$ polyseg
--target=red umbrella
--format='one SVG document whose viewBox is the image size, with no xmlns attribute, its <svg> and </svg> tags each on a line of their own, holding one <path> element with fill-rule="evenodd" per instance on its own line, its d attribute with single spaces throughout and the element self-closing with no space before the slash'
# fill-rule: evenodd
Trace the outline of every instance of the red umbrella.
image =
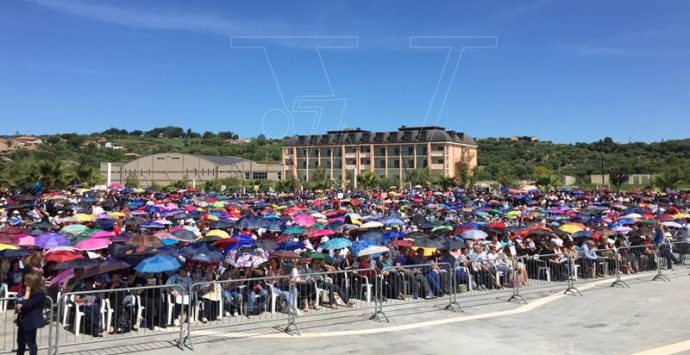
<svg viewBox="0 0 690 355">
<path fill-rule="evenodd" d="M 413 244 L 413 242 L 409 240 L 396 240 L 392 242 L 391 241 L 390 245 L 401 247 L 411 247 Z"/>
<path fill-rule="evenodd" d="M 77 251 L 62 250 L 48 253 L 43 257 L 47 261 L 52 261 L 58 263 L 60 263 L 78 259 L 84 259 L 84 257 L 81 253 Z"/>
<path fill-rule="evenodd" d="M 495 222 L 488 224 L 488 228 L 499 229 L 505 229 L 506 226 L 505 223 L 501 222 Z"/>
</svg>

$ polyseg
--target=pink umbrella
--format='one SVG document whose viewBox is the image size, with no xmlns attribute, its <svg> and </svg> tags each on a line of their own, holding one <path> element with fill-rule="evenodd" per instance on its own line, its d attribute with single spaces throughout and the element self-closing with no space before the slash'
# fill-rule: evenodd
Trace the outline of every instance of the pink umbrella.
<svg viewBox="0 0 690 355">
<path fill-rule="evenodd" d="M 122 190 L 125 188 L 121 185 L 116 183 L 114 183 L 110 185 L 109 184 L 108 189 L 113 190 Z"/>
<path fill-rule="evenodd" d="M 21 237 L 20 236 L 18 246 L 31 247 L 35 246 L 35 237 L 34 237 L 30 235 L 26 235 Z"/>
<path fill-rule="evenodd" d="M 313 230 L 308 233 L 308 237 L 311 239 L 317 238 L 325 236 L 329 236 L 335 234 L 335 232 L 331 230 L 327 229 L 322 229 L 324 230 Z"/>
<path fill-rule="evenodd" d="M 175 236 L 173 235 L 169 232 L 165 231 L 159 231 L 154 234 L 154 236 L 160 239 L 175 239 Z"/>
<path fill-rule="evenodd" d="M 315 221 L 313 217 L 309 215 L 304 214 L 300 214 L 293 217 L 293 219 L 294 223 L 300 226 L 307 227 L 309 227 L 315 224 Z"/>
<path fill-rule="evenodd" d="M 89 234 L 89 237 L 94 238 L 109 238 L 114 237 L 116 236 L 114 232 L 110 231 L 98 231 Z"/>
<path fill-rule="evenodd" d="M 109 239 L 105 238 L 91 238 L 80 241 L 76 244 L 74 249 L 85 251 L 94 250 L 98 250 L 103 249 L 108 247 L 110 243 L 111 243 Z"/>
<path fill-rule="evenodd" d="M 74 277 L 74 269 L 66 269 L 61 272 L 54 277 L 49 281 L 49 285 L 55 285 L 68 282 L 70 279 Z"/>
</svg>

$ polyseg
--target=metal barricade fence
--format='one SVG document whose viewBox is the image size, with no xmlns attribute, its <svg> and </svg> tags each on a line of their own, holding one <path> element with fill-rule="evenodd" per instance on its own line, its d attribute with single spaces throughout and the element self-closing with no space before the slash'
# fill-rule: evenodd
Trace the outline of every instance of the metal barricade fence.
<svg viewBox="0 0 690 355">
<path fill-rule="evenodd" d="M 617 253 L 620 257 L 620 274 L 628 274 L 649 273 L 654 272 L 658 274 L 660 272 L 659 255 L 657 248 L 653 245 L 631 245 L 617 248 Z"/>
<path fill-rule="evenodd" d="M 448 302 L 446 309 L 454 311 L 463 309 L 457 302 L 458 288 L 458 267 L 445 263 L 407 265 L 384 268 L 379 274 L 381 288 L 380 291 L 381 313 L 383 308 L 397 305 L 419 303 L 430 299 L 437 300 L 447 298 Z M 382 318 L 387 319 L 384 313 Z"/>
<path fill-rule="evenodd" d="M 673 241 L 671 244 L 672 252 L 677 263 L 679 265 L 686 267 L 690 266 L 690 240 L 680 240 L 678 241 Z"/>
<path fill-rule="evenodd" d="M 457 291 L 464 296 L 478 295 L 490 293 L 499 293 L 506 292 L 514 286 L 516 272 L 524 275 L 521 268 L 516 271 L 516 264 L 514 259 L 507 256 L 502 255 L 489 258 L 490 257 L 474 260 L 464 260 L 456 262 L 453 268 L 456 283 L 458 286 Z"/>
<path fill-rule="evenodd" d="M 54 339 L 52 353 L 56 355 L 60 346 L 65 346 L 141 337 L 175 333 L 178 346 L 182 347 L 184 320 L 178 318 L 188 308 L 190 295 L 181 285 L 150 286 L 110 289 L 101 289 L 63 293 L 58 297 L 56 318 L 54 322 Z"/>
<path fill-rule="evenodd" d="M 559 287 L 567 287 L 575 268 L 573 259 L 568 257 L 564 254 L 536 254 L 534 255 L 525 255 L 517 257 L 515 267 L 521 269 L 526 275 L 520 284 L 520 289 L 526 290 L 537 289 L 543 289 Z"/>
<path fill-rule="evenodd" d="M 17 351 L 17 333 L 18 327 L 16 323 L 17 314 L 14 309 L 16 297 L 0 298 L 0 320 L 2 323 L 2 346 L 0 349 L 0 353 L 13 353 Z M 44 310 L 45 326 L 38 328 L 36 338 L 39 351 L 40 350 L 50 349 L 53 337 L 52 330 L 52 325 L 54 304 L 50 297 L 46 297 L 46 301 L 44 305 Z"/>
<path fill-rule="evenodd" d="M 587 252 L 579 252 L 575 254 L 572 266 L 572 272 L 574 281 L 579 282 L 589 282 L 593 280 L 611 278 L 616 277 L 617 271 L 620 266 L 620 256 L 614 247 L 607 249 L 594 249 Z"/>
<path fill-rule="evenodd" d="M 290 334 L 299 334 L 297 323 L 298 318 L 366 309 L 375 309 L 381 287 L 379 283 L 380 278 L 374 269 L 356 269 L 300 273 L 294 277 L 287 275 L 268 277 L 242 278 L 194 283 L 190 288 L 190 308 L 187 320 L 187 331 L 183 343 L 187 348 L 193 349 L 191 337 L 193 331 L 266 322 L 286 321 L 285 331 Z"/>
</svg>

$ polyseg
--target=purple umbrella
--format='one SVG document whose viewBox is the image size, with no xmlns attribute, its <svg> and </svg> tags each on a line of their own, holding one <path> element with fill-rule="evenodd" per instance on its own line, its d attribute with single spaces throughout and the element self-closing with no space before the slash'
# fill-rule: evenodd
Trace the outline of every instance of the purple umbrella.
<svg viewBox="0 0 690 355">
<path fill-rule="evenodd" d="M 56 233 L 45 233 L 36 237 L 34 243 L 35 246 L 42 249 L 52 249 L 56 247 L 63 246 L 68 246 L 70 243 L 68 239 L 63 235 Z"/>
</svg>

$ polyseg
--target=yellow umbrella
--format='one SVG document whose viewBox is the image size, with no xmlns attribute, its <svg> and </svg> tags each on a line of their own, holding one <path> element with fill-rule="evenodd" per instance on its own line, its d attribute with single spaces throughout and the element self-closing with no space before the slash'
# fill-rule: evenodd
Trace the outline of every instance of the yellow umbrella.
<svg viewBox="0 0 690 355">
<path fill-rule="evenodd" d="M 230 237 L 228 233 L 222 230 L 215 229 L 217 230 L 212 230 L 207 233 L 206 236 L 214 236 L 219 237 L 225 239 Z"/>
<path fill-rule="evenodd" d="M 214 221 L 219 221 L 219 218 L 218 217 L 214 215 L 208 214 L 205 218 L 210 221 L 216 222 Z"/>
<path fill-rule="evenodd" d="M 679 213 L 675 215 L 674 214 L 674 218 L 679 219 L 685 219 L 690 218 L 690 214 L 684 213 Z"/>
<path fill-rule="evenodd" d="M 430 256 L 438 249 L 434 248 L 431 248 L 415 247 L 410 248 L 412 249 L 416 252 L 419 249 L 423 249 L 424 251 L 424 256 Z"/>
<path fill-rule="evenodd" d="M 7 250 L 18 250 L 19 248 L 18 246 L 7 244 L 0 244 L 0 251 Z"/>
<path fill-rule="evenodd" d="M 92 215 L 81 213 L 77 213 L 79 214 L 75 214 L 74 217 L 77 221 L 82 222 L 90 222 L 94 221 L 94 216 Z"/>
<path fill-rule="evenodd" d="M 108 214 L 114 217 L 120 218 L 124 218 L 126 215 L 124 213 L 120 212 L 108 212 Z"/>
<path fill-rule="evenodd" d="M 559 229 L 560 230 L 567 233 L 572 234 L 580 231 L 585 229 L 581 226 L 576 224 L 567 224 L 560 226 Z"/>
</svg>

